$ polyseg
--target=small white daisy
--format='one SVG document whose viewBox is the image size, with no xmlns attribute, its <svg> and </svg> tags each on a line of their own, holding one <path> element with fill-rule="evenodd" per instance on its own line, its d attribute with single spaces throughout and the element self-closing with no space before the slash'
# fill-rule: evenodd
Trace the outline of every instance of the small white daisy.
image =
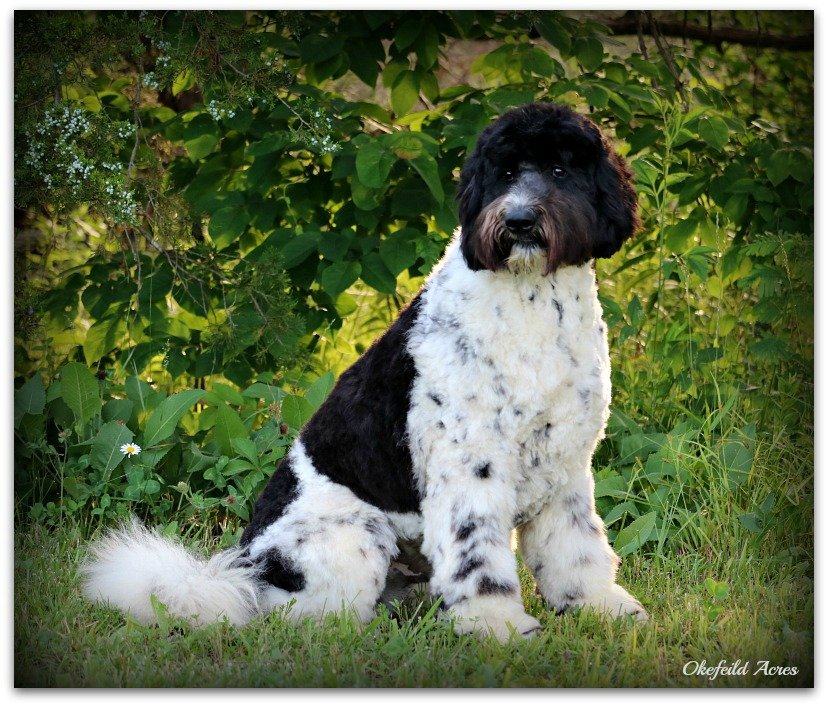
<svg viewBox="0 0 828 706">
<path fill-rule="evenodd" d="M 141 447 L 134 443 L 126 443 L 121 446 L 120 451 L 124 454 L 129 456 L 138 455 L 141 451 Z"/>
</svg>

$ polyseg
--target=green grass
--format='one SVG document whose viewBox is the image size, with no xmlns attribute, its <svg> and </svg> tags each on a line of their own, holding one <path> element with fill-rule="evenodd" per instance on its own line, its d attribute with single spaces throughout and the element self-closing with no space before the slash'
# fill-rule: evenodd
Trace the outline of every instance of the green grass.
<svg viewBox="0 0 828 706">
<path fill-rule="evenodd" d="M 643 601 L 652 619 L 642 626 L 629 620 L 607 621 L 585 612 L 551 616 L 531 588 L 529 576 L 523 573 L 526 605 L 543 623 L 543 632 L 534 640 L 501 645 L 490 639 L 454 635 L 449 625 L 423 606 L 408 605 L 399 623 L 384 612 L 361 629 L 342 616 L 323 623 L 286 624 L 275 615 L 260 617 L 241 629 L 224 624 L 197 630 L 173 624 L 151 627 L 137 625 L 113 610 L 91 606 L 80 597 L 76 568 L 83 551 L 85 531 L 71 520 L 56 530 L 33 524 L 18 527 L 15 546 L 15 686 L 90 687 L 257 687 L 718 687 L 813 686 L 813 588 L 809 565 L 778 549 L 785 537 L 769 534 L 760 545 L 747 536 L 737 545 L 735 533 L 714 535 L 706 551 L 665 554 L 661 556 L 633 555 L 624 560 L 621 582 Z M 716 665 L 719 661 L 751 663 L 747 676 L 719 676 L 716 680 L 682 674 L 683 666 L 690 660 Z M 796 677 L 753 674 L 761 661 L 799 669 Z M 717 595 L 708 578 L 726 586 Z"/>
</svg>

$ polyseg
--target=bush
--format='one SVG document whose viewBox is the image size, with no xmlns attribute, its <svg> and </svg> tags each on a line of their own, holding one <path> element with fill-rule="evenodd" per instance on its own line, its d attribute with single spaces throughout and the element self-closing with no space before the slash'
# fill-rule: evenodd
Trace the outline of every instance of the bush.
<svg viewBox="0 0 828 706">
<path fill-rule="evenodd" d="M 617 143 L 636 173 L 644 229 L 620 254 L 597 268 L 614 361 L 615 410 L 608 442 L 598 456 L 598 502 L 623 552 L 666 544 L 710 498 L 693 492 L 717 474 L 736 492 L 751 478 L 757 445 L 772 445 L 779 436 L 805 451 L 785 469 L 808 479 L 813 439 L 813 53 L 694 41 L 670 46 L 658 31 L 658 13 L 638 14 L 654 40 L 619 40 L 595 18 L 558 12 L 154 12 L 16 13 L 16 199 L 20 264 L 29 274 L 16 287 L 16 492 L 21 512 L 56 521 L 63 511 L 119 516 L 131 509 L 169 520 L 183 510 L 246 519 L 251 502 L 290 440 L 341 371 L 370 343 L 429 272 L 457 224 L 453 202 L 456 174 L 480 130 L 507 108 L 534 100 L 556 100 L 588 113 Z M 762 13 L 760 35 L 812 33 L 812 13 Z M 780 494 L 744 513 L 743 527 L 754 532 L 786 502 Z M 712 13 L 709 19 L 753 28 L 754 13 Z M 143 449 L 126 458 L 119 447 L 131 441 Z M 707 15 L 687 12 L 687 22 L 706 25 Z M 451 61 L 465 78 L 451 78 Z"/>
</svg>

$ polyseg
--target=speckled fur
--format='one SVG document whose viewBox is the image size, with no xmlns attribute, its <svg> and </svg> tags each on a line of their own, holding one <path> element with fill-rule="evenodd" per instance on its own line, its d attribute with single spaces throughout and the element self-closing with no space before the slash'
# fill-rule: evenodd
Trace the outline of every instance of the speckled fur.
<svg viewBox="0 0 828 706">
<path fill-rule="evenodd" d="M 540 623 L 524 611 L 511 539 L 516 527 L 519 546 L 544 598 L 556 612 L 583 605 L 614 615 L 647 616 L 640 604 L 614 581 L 618 563 L 594 507 L 591 458 L 604 432 L 610 401 L 610 368 L 606 331 L 597 294 L 593 259 L 612 255 L 636 228 L 635 200 L 628 168 L 589 121 L 561 106 L 538 104 L 512 111 L 484 131 L 460 178 L 460 229 L 412 305 L 340 380 L 298 439 L 268 485 L 233 557 L 234 581 L 245 566 L 250 587 L 243 610 L 228 606 L 226 614 L 234 617 L 284 607 L 287 617 L 319 617 L 330 611 L 351 610 L 361 620 L 369 620 L 387 585 L 396 593 L 407 575 L 419 582 L 430 573 L 430 590 L 443 598 L 458 632 L 484 631 L 502 640 L 534 633 Z M 118 567 L 135 547 L 110 544 L 107 551 L 118 554 Z M 531 227 L 517 233 L 513 214 L 530 213 Z M 90 597 L 117 602 L 95 585 L 86 585 Z M 112 578 L 105 566 L 89 573 Z M 191 611 L 197 596 L 179 602 Z M 210 604 L 207 616 L 221 614 L 219 607 Z"/>
</svg>

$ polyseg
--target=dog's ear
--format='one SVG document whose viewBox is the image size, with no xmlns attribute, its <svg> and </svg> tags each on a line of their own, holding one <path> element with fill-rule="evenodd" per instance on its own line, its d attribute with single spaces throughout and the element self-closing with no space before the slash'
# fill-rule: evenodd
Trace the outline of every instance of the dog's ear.
<svg viewBox="0 0 828 706">
<path fill-rule="evenodd" d="M 477 235 L 475 231 L 477 221 L 483 206 L 483 195 L 484 191 L 482 180 L 484 174 L 483 163 L 483 158 L 478 147 L 467 159 L 462 170 L 457 194 L 459 223 L 461 227 L 461 251 L 468 266 L 472 270 L 480 270 L 485 268 L 476 251 Z"/>
<path fill-rule="evenodd" d="M 610 257 L 620 249 L 623 243 L 635 233 L 640 226 L 636 193 L 633 184 L 633 174 L 623 158 L 619 156 L 607 141 L 603 139 L 603 146 L 595 172 L 595 178 L 598 218 L 598 230 L 594 240 L 593 256 L 597 258 Z"/>
</svg>

